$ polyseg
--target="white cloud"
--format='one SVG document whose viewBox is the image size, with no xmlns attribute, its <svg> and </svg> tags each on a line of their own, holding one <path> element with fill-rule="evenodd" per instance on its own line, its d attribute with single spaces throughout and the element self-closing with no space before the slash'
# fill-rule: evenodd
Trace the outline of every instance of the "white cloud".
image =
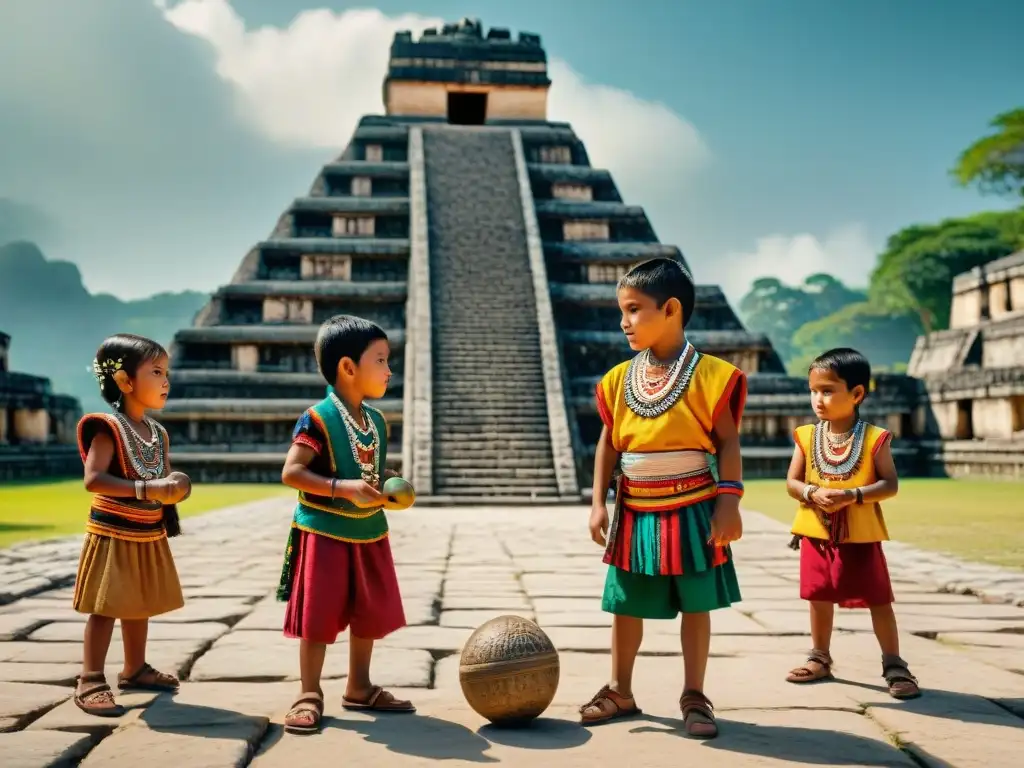
<svg viewBox="0 0 1024 768">
<path fill-rule="evenodd" d="M 207 41 L 215 50 L 217 75 L 234 87 L 241 111 L 272 139 L 294 146 L 339 149 L 348 141 L 361 115 L 382 112 L 382 85 L 393 35 L 400 28 L 418 32 L 443 21 L 414 14 L 390 17 L 375 9 L 337 12 L 326 9 L 307 10 L 297 15 L 287 27 L 266 27 L 250 30 L 228 0 L 186 0 L 176 3 L 154 0 L 168 22 L 179 30 Z M 551 59 L 550 119 L 570 122 L 586 145 L 593 165 L 611 169 L 625 196 L 635 203 L 638 195 L 648 199 L 669 194 L 711 157 L 696 128 L 662 104 L 644 100 L 624 90 L 587 83 L 563 61 Z"/>
<path fill-rule="evenodd" d="M 823 238 L 807 233 L 792 235 L 775 234 L 757 239 L 754 250 L 729 253 L 722 260 L 729 265 L 729 270 L 721 273 L 721 286 L 732 302 L 737 302 L 745 294 L 754 280 L 769 276 L 777 277 L 789 284 L 797 284 L 814 273 L 825 272 L 853 287 L 864 285 L 866 271 L 875 263 L 878 247 L 871 242 L 864 227 L 858 223 L 834 230 Z"/>
</svg>

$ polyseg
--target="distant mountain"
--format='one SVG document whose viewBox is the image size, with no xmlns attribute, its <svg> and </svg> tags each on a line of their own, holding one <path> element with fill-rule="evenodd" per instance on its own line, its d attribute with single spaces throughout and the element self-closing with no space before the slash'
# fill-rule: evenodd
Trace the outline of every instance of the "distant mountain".
<svg viewBox="0 0 1024 768">
<path fill-rule="evenodd" d="M 125 301 L 108 294 L 92 294 L 84 287 L 78 267 L 72 263 L 48 260 L 34 243 L 19 241 L 0 246 L 0 330 L 11 335 L 10 365 L 12 370 L 46 376 L 52 380 L 55 391 L 79 397 L 86 412 L 104 407 L 91 371 L 91 363 L 101 340 L 115 332 L 128 332 L 144 335 L 166 345 L 178 329 L 188 326 L 209 297 L 200 292 L 160 293 L 146 299 Z"/>
</svg>

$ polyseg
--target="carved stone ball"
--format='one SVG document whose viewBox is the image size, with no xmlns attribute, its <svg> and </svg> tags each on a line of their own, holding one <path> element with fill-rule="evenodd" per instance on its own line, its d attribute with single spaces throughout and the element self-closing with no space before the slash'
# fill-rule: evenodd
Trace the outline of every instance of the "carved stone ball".
<svg viewBox="0 0 1024 768">
<path fill-rule="evenodd" d="M 475 630 L 466 643 L 461 656 L 459 674 L 462 691 L 472 709 L 495 725 L 511 727 L 525 725 L 542 714 L 553 700 L 559 683 L 560 667 L 558 654 L 550 639 L 536 623 L 518 616 L 504 615 L 488 621 Z"/>
</svg>

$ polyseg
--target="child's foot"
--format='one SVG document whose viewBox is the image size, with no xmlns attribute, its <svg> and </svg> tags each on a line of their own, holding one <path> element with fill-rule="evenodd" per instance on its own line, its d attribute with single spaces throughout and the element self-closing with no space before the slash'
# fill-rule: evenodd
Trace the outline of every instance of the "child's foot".
<svg viewBox="0 0 1024 768">
<path fill-rule="evenodd" d="M 147 663 L 143 664 L 137 671 L 130 675 L 118 674 L 118 689 L 122 691 L 133 690 L 165 692 L 173 692 L 178 690 L 179 682 L 177 678 L 171 675 L 160 672 Z"/>
<path fill-rule="evenodd" d="M 302 693 L 293 703 L 292 707 L 286 715 L 284 721 L 284 730 L 289 733 L 306 734 L 319 732 L 324 706 L 323 695 L 315 692 Z"/>
<path fill-rule="evenodd" d="M 588 703 L 580 707 L 581 725 L 588 726 L 599 724 L 622 718 L 638 715 L 642 712 L 637 706 L 633 695 L 626 696 L 615 691 L 608 686 L 604 686 Z"/>
<path fill-rule="evenodd" d="M 680 707 L 685 730 L 688 736 L 695 738 L 706 739 L 713 738 L 718 735 L 718 728 L 713 711 L 713 705 L 702 692 L 693 690 L 683 691 L 680 701 Z"/>
<path fill-rule="evenodd" d="M 888 686 L 889 693 L 893 698 L 901 700 L 918 698 L 921 694 L 917 680 L 910 672 L 907 664 L 900 656 L 883 655 L 882 661 L 883 665 L 883 676 Z"/>
<path fill-rule="evenodd" d="M 831 668 L 834 662 L 828 652 L 815 649 L 809 653 L 806 663 L 802 666 L 791 670 L 786 678 L 787 683 L 806 683 L 833 678 Z"/>
<path fill-rule="evenodd" d="M 380 712 L 410 713 L 415 712 L 415 708 L 410 701 L 396 699 L 391 693 L 378 686 L 374 686 L 367 690 L 347 691 L 342 700 L 342 707 L 347 710 L 368 710 Z"/>
<path fill-rule="evenodd" d="M 74 697 L 74 703 L 83 711 L 89 714 L 101 717 L 118 717 L 124 714 L 124 708 L 116 703 L 112 690 L 106 681 L 104 673 L 100 672 L 81 675 L 78 680 Z"/>
</svg>

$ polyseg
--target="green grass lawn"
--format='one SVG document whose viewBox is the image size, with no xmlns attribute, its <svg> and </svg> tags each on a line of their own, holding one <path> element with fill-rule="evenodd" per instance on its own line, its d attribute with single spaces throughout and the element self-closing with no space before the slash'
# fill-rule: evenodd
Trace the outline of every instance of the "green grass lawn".
<svg viewBox="0 0 1024 768">
<path fill-rule="evenodd" d="M 902 479 L 898 497 L 882 505 L 891 539 L 931 550 L 947 553 L 967 560 L 1024 569 L 1024 483 L 996 481 L 937 479 Z M 787 496 L 783 480 L 752 480 L 745 483 L 743 506 L 789 524 L 795 514 L 796 502 Z"/>
<path fill-rule="evenodd" d="M 28 539 L 45 539 L 83 532 L 91 496 L 84 488 L 81 480 L 64 480 L 60 481 L 4 483 L 0 488 L 0 548 Z M 291 495 L 295 492 L 276 484 L 197 484 L 188 500 L 179 506 L 179 515 L 188 517 L 224 507 L 270 497 Z"/>
</svg>

